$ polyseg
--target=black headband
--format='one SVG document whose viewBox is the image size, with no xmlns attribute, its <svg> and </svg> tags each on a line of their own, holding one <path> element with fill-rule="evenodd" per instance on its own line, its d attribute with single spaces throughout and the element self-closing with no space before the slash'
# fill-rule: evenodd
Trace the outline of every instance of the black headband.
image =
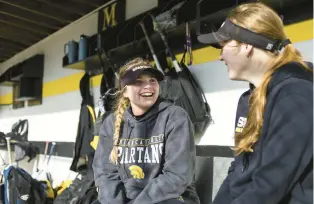
<svg viewBox="0 0 314 204">
<path fill-rule="evenodd" d="M 120 79 L 121 88 L 122 87 L 126 86 L 124 85 L 129 85 L 133 83 L 140 75 L 144 73 L 144 72 L 153 74 L 154 77 L 159 81 L 163 80 L 164 76 L 163 73 L 156 69 L 151 66 L 145 65 L 140 65 L 126 70 L 126 71 Z"/>
<path fill-rule="evenodd" d="M 214 47 L 218 48 L 222 48 L 221 43 L 233 39 L 245 43 L 253 45 L 255 47 L 265 50 L 272 51 L 270 52 L 280 51 L 282 48 L 291 43 L 290 39 L 280 40 L 276 39 L 272 39 L 264 35 L 256 33 L 235 24 L 230 20 L 226 19 L 217 32 L 215 32 L 198 36 L 198 40 L 202 43 L 209 44 Z"/>
</svg>

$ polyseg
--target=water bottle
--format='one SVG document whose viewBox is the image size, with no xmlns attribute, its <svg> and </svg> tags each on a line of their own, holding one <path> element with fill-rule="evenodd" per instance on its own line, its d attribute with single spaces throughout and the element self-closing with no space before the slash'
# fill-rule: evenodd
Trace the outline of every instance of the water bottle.
<svg viewBox="0 0 314 204">
<path fill-rule="evenodd" d="M 78 60 L 82 60 L 86 58 L 87 57 L 88 45 L 88 37 L 84 35 L 82 35 L 80 36 L 79 47 L 79 55 Z"/>
<path fill-rule="evenodd" d="M 68 50 L 67 54 L 68 58 L 68 63 L 71 64 L 77 61 L 77 51 L 78 43 L 73 40 L 70 41 L 64 45 L 64 52 L 66 55 L 66 49 L 68 46 Z"/>
</svg>

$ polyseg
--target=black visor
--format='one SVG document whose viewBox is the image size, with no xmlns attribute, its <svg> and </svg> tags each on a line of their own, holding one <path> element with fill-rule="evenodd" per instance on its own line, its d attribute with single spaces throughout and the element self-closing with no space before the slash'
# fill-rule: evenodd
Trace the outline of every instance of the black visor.
<svg viewBox="0 0 314 204">
<path fill-rule="evenodd" d="M 281 40 L 272 39 L 268 37 L 251 31 L 245 28 L 238 26 L 228 19 L 227 18 L 217 32 L 205 34 L 198 36 L 198 41 L 202 43 L 207 44 L 220 49 L 222 48 L 221 43 L 225 42 L 229 40 L 236 40 L 240 42 L 249 44 L 261 49 L 266 50 L 273 52 L 281 49 L 287 44 L 291 43 L 289 39 L 283 41 Z"/>
<path fill-rule="evenodd" d="M 137 66 L 127 70 L 120 80 L 121 84 L 121 87 L 124 87 L 125 85 L 129 85 L 133 83 L 141 74 L 145 73 L 149 73 L 153 75 L 158 81 L 160 81 L 164 79 L 164 76 L 162 72 L 157 69 L 156 69 L 151 66 L 146 66 L 146 65 L 144 66 Z"/>
</svg>

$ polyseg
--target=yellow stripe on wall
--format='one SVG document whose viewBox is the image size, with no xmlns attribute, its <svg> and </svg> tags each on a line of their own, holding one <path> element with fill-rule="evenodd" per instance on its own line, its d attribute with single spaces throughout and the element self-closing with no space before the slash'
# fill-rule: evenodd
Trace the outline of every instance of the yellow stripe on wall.
<svg viewBox="0 0 314 204">
<path fill-rule="evenodd" d="M 71 75 L 52 81 L 51 81 L 44 83 L 43 88 L 43 97 L 48 97 L 74 91 L 79 90 L 79 83 L 81 79 L 84 75 L 84 72 L 81 72 Z"/>
<path fill-rule="evenodd" d="M 74 74 L 55 80 L 44 83 L 43 88 L 43 98 L 62 94 L 70 92 L 79 90 L 79 83 L 81 79 L 84 75 L 84 72 L 80 72 L 75 74 Z M 8 104 L 12 104 L 13 94 L 11 93 L 7 93 L 9 94 L 1 95 L 0 98 L 0 105 Z M 101 80 L 101 74 L 100 76 L 96 76 L 92 78 L 92 86 L 95 87 L 100 86 Z"/>
<path fill-rule="evenodd" d="M 85 72 L 80 72 L 75 74 L 68 76 L 52 81 L 44 83 L 43 88 L 43 97 L 48 97 L 63 94 L 65 93 L 79 90 L 79 82 Z M 313 39 L 313 19 L 287 26 L 285 26 L 285 31 L 287 35 L 293 43 L 295 43 Z M 199 64 L 217 60 L 219 56 L 220 50 L 216 49 L 212 47 L 206 47 L 193 51 L 193 64 Z M 2 95 L 0 97 L 0 104 L 12 104 L 12 93 L 8 94 Z M 96 76 L 92 78 L 92 86 L 95 87 L 100 86 L 101 80 L 101 74 L 100 76 Z M 182 53 L 176 56 L 178 60 L 182 58 Z"/>
<path fill-rule="evenodd" d="M 310 20 L 309 20 L 297 23 L 292 25 L 287 26 L 286 25 L 284 29 L 286 34 L 293 44 L 294 43 L 308 40 L 313 39 L 313 19 L 312 19 Z"/>
<path fill-rule="evenodd" d="M 11 92 L 12 93 L 5 94 L 0 96 L 0 105 L 12 104 L 13 100 L 13 93 Z"/>
<path fill-rule="evenodd" d="M 293 44 L 294 43 L 295 43 L 313 39 L 313 19 L 312 19 L 310 20 L 309 20 L 294 24 L 287 26 L 286 25 L 284 29 L 286 34 Z M 221 51 L 212 47 L 206 47 L 193 51 L 193 64 L 198 64 L 205 63 L 211 61 L 218 60 L 219 55 Z M 182 54 L 176 56 L 181 60 Z"/>
</svg>

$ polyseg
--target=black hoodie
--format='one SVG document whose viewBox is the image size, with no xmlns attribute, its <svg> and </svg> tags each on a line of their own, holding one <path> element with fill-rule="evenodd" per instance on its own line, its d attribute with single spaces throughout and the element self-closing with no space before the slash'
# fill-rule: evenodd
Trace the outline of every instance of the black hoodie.
<svg viewBox="0 0 314 204">
<path fill-rule="evenodd" d="M 93 166 L 96 186 L 99 186 L 99 201 L 103 204 L 124 204 L 130 202 L 138 204 L 151 204 L 170 199 L 182 198 L 190 203 L 200 203 L 194 188 L 190 185 L 193 181 L 195 162 L 195 147 L 193 135 L 193 126 L 185 110 L 166 101 L 159 101 L 142 117 L 138 118 L 134 118 L 129 108 L 124 115 L 124 123 L 121 129 L 121 133 L 118 150 L 119 164 L 115 165 L 109 162 L 109 155 L 113 146 L 113 139 L 114 115 L 112 114 L 105 119 L 100 130 L 100 138 L 95 155 Z M 185 192 L 189 192 L 187 197 Z"/>
<path fill-rule="evenodd" d="M 267 101 L 264 113 L 264 121 L 259 140 L 253 147 L 254 152 L 241 154 L 236 156 L 229 169 L 228 174 L 214 200 L 213 204 L 306 204 L 313 203 L 313 112 L 313 73 L 304 70 L 299 63 L 290 63 L 281 67 L 274 74 L 267 89 Z M 251 93 L 254 88 L 252 87 L 240 97 L 238 106 L 235 132 L 241 132 L 245 124 L 249 108 L 248 100 Z"/>
</svg>

